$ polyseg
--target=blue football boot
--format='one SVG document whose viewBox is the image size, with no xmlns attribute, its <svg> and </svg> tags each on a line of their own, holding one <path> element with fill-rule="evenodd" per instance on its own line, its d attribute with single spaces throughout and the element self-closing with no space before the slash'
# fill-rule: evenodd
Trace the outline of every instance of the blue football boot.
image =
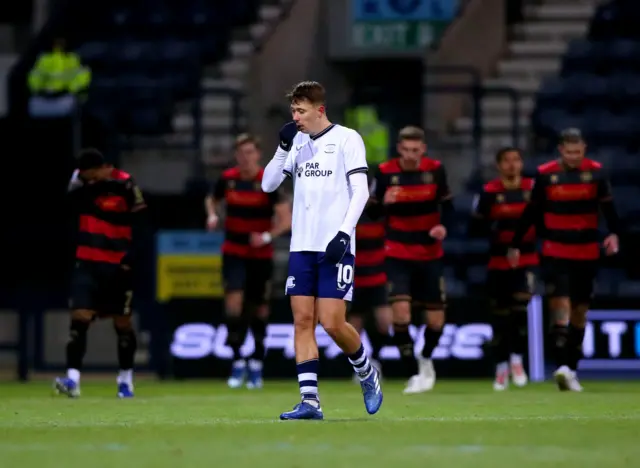
<svg viewBox="0 0 640 468">
<path fill-rule="evenodd" d="M 249 389 L 261 389 L 263 386 L 262 370 L 254 369 L 253 370 L 250 365 L 247 375 L 247 379 L 246 386 Z"/>
<path fill-rule="evenodd" d="M 360 382 L 362 390 L 365 406 L 368 414 L 373 414 L 377 413 L 381 406 L 383 401 L 383 395 L 380 383 L 380 378 L 378 370 L 372 366 L 372 372 L 368 377 Z"/>
<path fill-rule="evenodd" d="M 323 413 L 320 407 L 316 407 L 309 403 L 303 401 L 294 407 L 292 411 L 286 412 L 281 414 L 280 417 L 281 420 L 323 420 Z"/>
<path fill-rule="evenodd" d="M 122 382 L 118 384 L 118 386 L 117 397 L 121 399 L 129 398 L 133 398 L 134 394 L 132 386 L 131 386 L 125 382 Z"/>
<path fill-rule="evenodd" d="M 227 382 L 227 383 L 230 388 L 234 389 L 242 387 L 245 381 L 246 375 L 246 363 L 243 361 L 237 361 L 233 363 L 231 374 Z"/>
<path fill-rule="evenodd" d="M 65 395 L 71 398 L 76 398 L 80 396 L 80 389 L 78 383 L 66 377 L 59 377 L 54 379 L 54 390 L 56 393 Z"/>
</svg>

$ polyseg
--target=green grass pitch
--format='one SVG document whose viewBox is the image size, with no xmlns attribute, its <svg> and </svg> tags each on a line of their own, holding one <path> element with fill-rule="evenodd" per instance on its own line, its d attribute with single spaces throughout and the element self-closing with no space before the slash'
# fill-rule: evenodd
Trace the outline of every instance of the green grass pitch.
<svg viewBox="0 0 640 468">
<path fill-rule="evenodd" d="M 584 382 L 586 391 L 581 394 L 559 393 L 550 382 L 494 394 L 488 381 L 439 381 L 433 393 L 403 397 L 401 382 L 384 382 L 385 402 L 376 416 L 366 415 L 358 386 L 348 381 L 320 381 L 320 390 L 326 420 L 322 422 L 279 422 L 278 413 L 291 408 L 298 398 L 296 382 L 268 382 L 262 391 L 230 390 L 221 382 L 138 382 L 136 399 L 120 401 L 115 398 L 115 384 L 83 382 L 83 396 L 76 400 L 53 396 L 48 382 L 0 385 L 0 468 L 179 467 L 277 467 L 281 468 L 444 467 L 451 468 L 608 467 L 640 467 L 640 382 Z"/>
</svg>

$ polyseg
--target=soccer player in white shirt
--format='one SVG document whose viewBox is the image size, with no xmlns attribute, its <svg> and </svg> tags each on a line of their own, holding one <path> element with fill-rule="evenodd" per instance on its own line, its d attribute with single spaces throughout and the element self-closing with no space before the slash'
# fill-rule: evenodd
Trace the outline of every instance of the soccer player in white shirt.
<svg viewBox="0 0 640 468">
<path fill-rule="evenodd" d="M 293 120 L 280 130 L 280 146 L 264 171 L 261 188 L 267 193 L 277 189 L 286 177 L 293 178 L 294 190 L 292 233 L 286 293 L 290 297 L 294 320 L 296 361 L 301 400 L 293 409 L 280 415 L 282 420 L 323 419 L 318 393 L 318 348 L 315 335 L 315 328 L 318 321 L 347 356 L 360 380 L 367 412 L 372 415 L 379 410 L 383 399 L 378 372 L 370 363 L 357 332 L 346 320 L 346 301 L 350 301 L 353 293 L 355 249 L 355 227 L 369 198 L 365 146 L 357 131 L 330 123 L 326 115 L 324 87 L 316 82 L 301 82 L 288 94 Z"/>
</svg>

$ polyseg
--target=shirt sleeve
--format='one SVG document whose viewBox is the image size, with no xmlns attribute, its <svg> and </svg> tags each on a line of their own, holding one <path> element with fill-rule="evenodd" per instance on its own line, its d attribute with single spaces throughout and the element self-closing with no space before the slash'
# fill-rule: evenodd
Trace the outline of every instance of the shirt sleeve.
<svg viewBox="0 0 640 468">
<path fill-rule="evenodd" d="M 213 187 L 212 194 L 214 200 L 219 201 L 223 200 L 225 198 L 226 186 L 226 181 L 224 177 L 220 177 L 216 182 Z"/>
<path fill-rule="evenodd" d="M 446 171 L 443 165 L 440 165 L 436 171 L 437 193 L 437 198 L 439 202 L 451 199 L 452 195 L 448 183 Z"/>
<path fill-rule="evenodd" d="M 286 178 L 292 179 L 294 170 L 293 163 L 292 152 L 289 152 L 289 153 L 286 158 L 284 164 L 283 169 L 282 171 Z"/>
<path fill-rule="evenodd" d="M 129 197 L 130 209 L 131 212 L 136 212 L 146 208 L 146 203 L 143 195 L 141 190 L 131 177 L 126 183 L 127 192 Z"/>
<path fill-rule="evenodd" d="M 286 178 L 291 178 L 293 171 L 291 152 L 287 152 L 278 147 L 274 155 L 274 156 L 265 168 L 261 184 L 263 192 L 270 193 L 276 190 Z"/>
<path fill-rule="evenodd" d="M 355 229 L 357 223 L 361 216 L 369 198 L 367 179 L 366 173 L 358 172 L 354 172 L 349 176 L 349 180 L 352 190 L 352 195 L 349 206 L 341 227 L 339 230 L 351 236 Z"/>
<path fill-rule="evenodd" d="M 348 179 L 352 174 L 361 173 L 367 174 L 368 169 L 365 146 L 361 137 L 357 132 L 353 131 L 345 141 L 343 149 L 345 172 Z"/>
<path fill-rule="evenodd" d="M 610 181 L 605 177 L 604 177 L 598 181 L 598 197 L 599 201 L 603 202 L 610 201 L 613 199 Z"/>
</svg>

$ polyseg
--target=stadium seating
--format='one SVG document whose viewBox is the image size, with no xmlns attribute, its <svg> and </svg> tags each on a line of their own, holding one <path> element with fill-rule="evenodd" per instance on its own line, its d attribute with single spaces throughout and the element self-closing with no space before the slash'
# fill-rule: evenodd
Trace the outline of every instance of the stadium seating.
<svg viewBox="0 0 640 468">
<path fill-rule="evenodd" d="M 202 66 L 214 63 L 224 58 L 233 28 L 252 23 L 260 0 L 235 0 L 229 3 L 210 0 L 97 0 L 90 2 L 73 0 L 58 28 L 63 27 L 70 47 L 77 51 L 85 64 L 91 67 L 93 74 L 86 110 L 112 128 L 127 134 L 161 134 L 170 131 L 173 108 L 177 101 L 198 97 Z"/>
</svg>

